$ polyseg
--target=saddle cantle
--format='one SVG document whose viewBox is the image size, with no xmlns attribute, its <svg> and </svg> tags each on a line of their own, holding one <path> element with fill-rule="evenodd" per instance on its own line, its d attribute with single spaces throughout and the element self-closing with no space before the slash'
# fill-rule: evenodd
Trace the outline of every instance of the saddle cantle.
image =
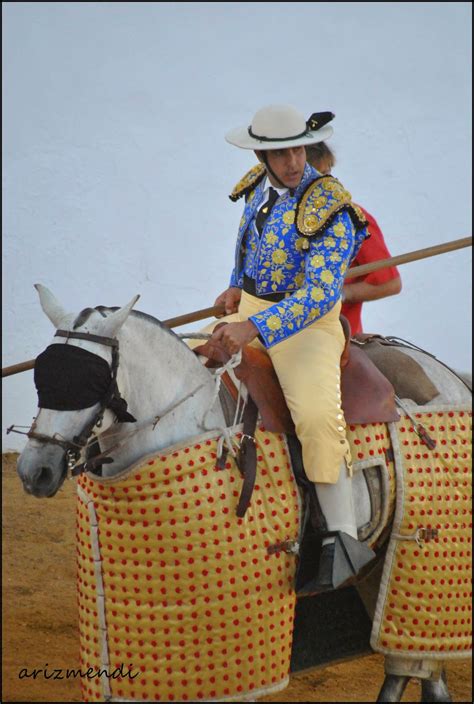
<svg viewBox="0 0 474 704">
<path fill-rule="evenodd" d="M 353 337 L 356 343 L 373 362 L 393 386 L 398 397 L 410 399 L 418 405 L 424 405 L 432 401 L 434 397 L 438 395 L 439 391 L 420 364 L 410 356 L 402 351 L 404 345 L 392 338 L 387 338 L 377 334 L 368 334 L 358 333 Z"/>
<path fill-rule="evenodd" d="M 399 420 L 399 415 L 396 409 L 393 386 L 361 349 L 347 339 L 346 347 L 341 358 L 341 386 L 342 406 L 347 423 L 393 422 Z M 241 364 L 233 370 L 238 380 L 243 382 L 250 396 L 258 407 L 264 426 L 272 432 L 291 434 L 295 432 L 293 421 L 271 360 L 264 351 L 248 346 L 243 349 Z M 196 353 L 209 358 L 208 367 L 226 363 L 231 355 L 222 347 L 211 340 L 193 349 Z"/>
</svg>

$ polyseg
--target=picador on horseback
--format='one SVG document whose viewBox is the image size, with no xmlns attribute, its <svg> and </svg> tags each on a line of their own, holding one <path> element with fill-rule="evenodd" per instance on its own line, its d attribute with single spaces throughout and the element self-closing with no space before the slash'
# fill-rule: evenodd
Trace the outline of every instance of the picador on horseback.
<svg viewBox="0 0 474 704">
<path fill-rule="evenodd" d="M 468 657 L 471 650 L 471 438 L 472 394 L 468 384 L 431 354 L 397 337 L 355 335 L 352 340 L 340 307 L 345 274 L 367 236 L 367 221 L 340 182 L 307 164 L 305 147 L 331 135 L 332 113 L 314 113 L 308 122 L 290 106 L 272 106 L 257 112 L 250 126 L 227 134 L 230 143 L 255 151 L 260 161 L 236 186 L 230 199 L 245 198 L 230 286 L 216 301 L 228 314 L 193 337 L 206 345 L 187 344 L 163 322 L 134 308 L 138 295 L 120 309 L 100 306 L 69 313 L 45 286 L 36 284 L 42 308 L 56 330 L 51 343 L 34 362 L 39 409 L 28 432 L 11 425 L 29 438 L 16 467 L 27 492 L 38 497 L 54 497 L 68 475 L 77 477 L 77 546 L 82 669 L 112 673 L 127 661 L 141 663 L 137 681 L 109 678 L 83 681 L 86 701 L 241 701 L 275 693 L 287 686 L 290 673 L 339 656 L 342 640 L 354 646 L 343 623 L 332 646 L 326 628 L 314 625 L 331 590 L 355 582 L 359 606 L 371 621 L 370 648 L 385 656 L 385 678 L 377 702 L 399 701 L 410 678 L 420 678 L 422 701 L 451 701 L 443 668 L 447 659 Z M 224 378 L 233 374 L 240 383 L 233 393 Z M 368 648 L 368 629 L 358 643 Z M 337 609 L 329 609 L 333 628 Z"/>
<path fill-rule="evenodd" d="M 227 313 L 237 313 L 237 319 L 215 330 L 211 343 L 222 343 L 231 355 L 249 344 L 266 351 L 270 357 L 282 388 L 301 444 L 306 475 L 314 484 L 319 505 L 324 515 L 323 547 L 318 572 L 300 591 L 317 591 L 337 586 L 333 573 L 336 554 L 361 568 L 375 556 L 370 549 L 358 542 L 351 484 L 351 459 L 341 398 L 340 362 L 345 343 L 344 331 L 340 321 L 341 297 L 345 273 L 368 235 L 366 220 L 361 210 L 351 202 L 351 196 L 333 176 L 323 176 L 306 162 L 306 147 L 327 139 L 332 133 L 332 112 L 314 113 L 307 122 L 293 106 L 267 106 L 255 114 L 250 127 L 236 128 L 226 135 L 227 141 L 241 148 L 254 150 L 261 164 L 249 171 L 234 189 L 231 200 L 245 197 L 245 206 L 238 233 L 235 261 L 229 288 L 218 297 L 216 304 L 224 304 Z M 341 539 L 345 550 L 337 551 Z"/>
</svg>

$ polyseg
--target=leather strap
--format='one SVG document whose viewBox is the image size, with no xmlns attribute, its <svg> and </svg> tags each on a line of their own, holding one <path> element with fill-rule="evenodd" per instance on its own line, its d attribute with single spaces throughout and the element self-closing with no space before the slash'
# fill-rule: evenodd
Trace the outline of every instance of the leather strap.
<svg viewBox="0 0 474 704">
<path fill-rule="evenodd" d="M 118 347 L 118 341 L 116 338 L 112 338 L 101 336 L 96 335 L 89 333 L 83 333 L 58 329 L 55 334 L 55 336 L 64 337 L 68 339 L 81 339 L 95 342 L 109 346 L 114 347 Z"/>
<path fill-rule="evenodd" d="M 240 518 L 244 516 L 250 502 L 254 487 L 256 478 L 256 442 L 254 436 L 257 422 L 258 412 L 258 408 L 249 395 L 243 416 L 243 432 L 238 459 L 238 465 L 240 470 L 243 475 L 243 484 L 241 493 L 236 511 L 236 515 Z"/>
</svg>

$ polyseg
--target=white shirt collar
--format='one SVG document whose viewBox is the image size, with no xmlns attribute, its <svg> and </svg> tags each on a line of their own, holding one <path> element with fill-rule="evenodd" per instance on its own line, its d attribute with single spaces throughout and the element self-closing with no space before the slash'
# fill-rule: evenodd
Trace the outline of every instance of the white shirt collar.
<svg viewBox="0 0 474 704">
<path fill-rule="evenodd" d="M 290 189 L 286 187 L 280 188 L 276 187 L 271 184 L 268 178 L 268 176 L 266 176 L 264 182 L 264 189 L 263 194 L 264 200 L 268 199 L 269 192 L 269 188 L 271 187 L 275 190 L 276 190 L 279 196 L 280 197 L 287 193 L 287 191 Z"/>
</svg>

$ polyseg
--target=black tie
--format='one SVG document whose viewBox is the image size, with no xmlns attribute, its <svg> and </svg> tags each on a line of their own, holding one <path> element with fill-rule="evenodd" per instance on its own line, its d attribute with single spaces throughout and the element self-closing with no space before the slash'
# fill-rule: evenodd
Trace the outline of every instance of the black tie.
<svg viewBox="0 0 474 704">
<path fill-rule="evenodd" d="M 270 187 L 268 199 L 265 203 L 260 209 L 256 217 L 256 227 L 259 235 L 261 235 L 266 221 L 269 216 L 272 209 L 275 203 L 279 196 L 278 193 L 274 188 Z"/>
</svg>

